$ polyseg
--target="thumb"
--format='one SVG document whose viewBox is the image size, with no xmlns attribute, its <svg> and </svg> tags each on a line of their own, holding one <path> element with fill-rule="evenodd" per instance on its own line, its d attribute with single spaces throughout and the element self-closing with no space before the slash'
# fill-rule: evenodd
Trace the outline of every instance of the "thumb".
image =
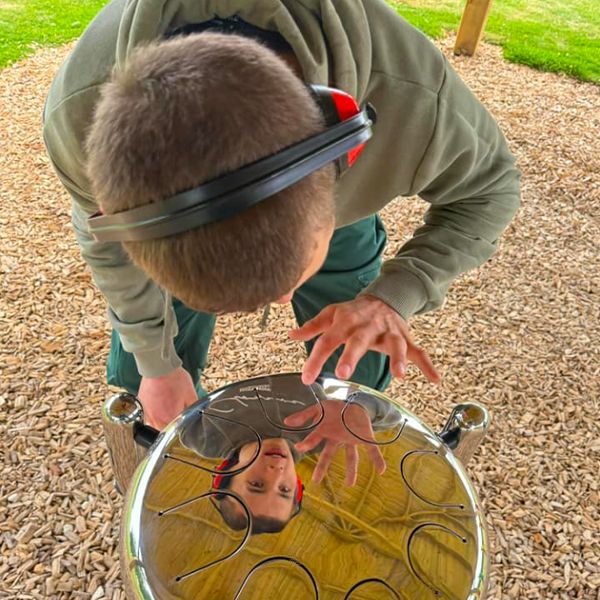
<svg viewBox="0 0 600 600">
<path fill-rule="evenodd" d="M 290 330 L 289 335 L 292 339 L 305 341 L 311 339 L 326 330 L 332 323 L 335 312 L 335 305 L 329 305 L 312 319 L 306 322 L 299 328 Z"/>
<path fill-rule="evenodd" d="M 318 406 L 311 406 L 303 410 L 292 414 L 288 416 L 284 419 L 284 424 L 289 425 L 300 425 L 310 419 L 314 419 L 317 415 L 318 411 Z"/>
</svg>

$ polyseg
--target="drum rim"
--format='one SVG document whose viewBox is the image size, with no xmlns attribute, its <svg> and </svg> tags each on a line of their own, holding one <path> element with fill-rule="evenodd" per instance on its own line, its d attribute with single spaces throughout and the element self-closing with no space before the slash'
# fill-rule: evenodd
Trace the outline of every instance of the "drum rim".
<svg viewBox="0 0 600 600">
<path fill-rule="evenodd" d="M 158 462 L 163 458 L 163 451 L 178 434 L 183 424 L 192 418 L 197 410 L 228 389 L 275 378 L 302 377 L 300 372 L 286 372 L 274 374 L 258 376 L 225 385 L 200 398 L 179 415 L 161 434 L 137 468 L 133 476 L 123 504 L 121 519 L 121 549 L 120 556 L 122 577 L 128 597 L 132 600 L 162 600 L 149 583 L 143 563 L 139 557 L 142 536 L 139 528 L 145 491 L 153 476 Z M 368 393 L 393 404 L 415 429 L 420 429 L 429 443 L 444 450 L 442 457 L 450 464 L 457 474 L 472 503 L 474 511 L 475 528 L 477 533 L 478 555 L 470 593 L 464 600 L 485 600 L 489 583 L 489 538 L 485 518 L 477 492 L 463 464 L 433 430 L 413 413 L 402 405 L 397 400 L 369 387 L 352 382 L 345 382 L 331 376 L 320 376 L 315 383 L 324 384 L 328 381 L 332 383 Z"/>
</svg>

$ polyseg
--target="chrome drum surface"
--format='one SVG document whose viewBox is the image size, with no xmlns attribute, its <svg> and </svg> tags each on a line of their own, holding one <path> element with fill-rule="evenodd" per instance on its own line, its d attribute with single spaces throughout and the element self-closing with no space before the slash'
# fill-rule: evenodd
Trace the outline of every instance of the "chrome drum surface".
<svg viewBox="0 0 600 600">
<path fill-rule="evenodd" d="M 257 378 L 230 385 L 207 396 L 188 409 L 161 434 L 135 472 L 124 508 L 122 527 L 122 572 L 131 600 L 274 599 L 373 600 L 398 599 L 423 600 L 439 598 L 459 600 L 484 598 L 487 581 L 487 538 L 477 497 L 462 465 L 436 434 L 396 402 L 371 389 L 325 377 L 305 387 L 296 373 Z"/>
</svg>

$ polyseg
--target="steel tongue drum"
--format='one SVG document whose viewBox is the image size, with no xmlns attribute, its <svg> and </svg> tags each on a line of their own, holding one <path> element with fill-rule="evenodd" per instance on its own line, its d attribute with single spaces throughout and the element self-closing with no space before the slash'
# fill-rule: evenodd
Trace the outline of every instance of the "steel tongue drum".
<svg viewBox="0 0 600 600">
<path fill-rule="evenodd" d="M 487 537 L 477 496 L 464 468 L 485 433 L 489 420 L 486 409 L 475 402 L 456 406 L 441 433 L 434 432 L 391 398 L 364 386 L 322 376 L 312 386 L 303 385 L 299 374 L 285 374 L 256 378 L 229 385 L 201 398 L 159 434 L 143 425 L 143 412 L 137 398 L 126 393 L 111 397 L 104 406 L 104 427 L 118 488 L 126 494 L 121 523 L 121 557 L 122 575 L 129 600 L 283 600 L 484 599 L 488 580 Z"/>
</svg>

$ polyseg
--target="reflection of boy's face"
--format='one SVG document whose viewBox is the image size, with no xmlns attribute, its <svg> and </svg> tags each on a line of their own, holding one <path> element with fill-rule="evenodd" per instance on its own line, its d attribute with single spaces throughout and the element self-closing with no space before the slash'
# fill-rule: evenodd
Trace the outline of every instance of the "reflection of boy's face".
<svg viewBox="0 0 600 600">
<path fill-rule="evenodd" d="M 243 498 L 254 517 L 268 517 L 287 522 L 291 517 L 294 510 L 294 500 L 297 484 L 297 478 L 293 456 L 286 441 L 280 438 L 266 439 L 262 442 L 260 454 L 248 468 L 233 477 L 229 489 Z M 255 453 L 257 442 L 252 442 L 243 446 L 240 451 L 239 464 L 243 464 L 251 460 Z"/>
</svg>

